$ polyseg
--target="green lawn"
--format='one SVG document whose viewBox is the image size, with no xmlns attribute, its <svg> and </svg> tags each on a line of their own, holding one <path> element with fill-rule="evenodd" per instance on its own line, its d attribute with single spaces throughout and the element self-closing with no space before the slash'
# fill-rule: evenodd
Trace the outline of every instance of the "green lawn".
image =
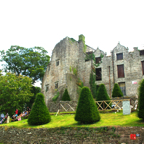
<svg viewBox="0 0 144 144">
<path fill-rule="evenodd" d="M 44 125 L 34 126 L 29 126 L 27 122 L 27 119 L 19 121 L 8 123 L 10 124 L 4 124 L 0 125 L 1 126 L 17 127 L 20 128 L 47 128 L 64 127 L 95 127 L 112 126 L 144 126 L 144 122 L 140 119 L 137 116 L 137 112 L 134 112 L 129 115 L 123 115 L 122 111 L 117 113 L 100 113 L 101 119 L 100 121 L 94 124 L 80 125 L 74 119 L 74 114 L 67 114 L 55 116 L 56 115 L 51 115 L 51 119 L 52 119 L 50 123 Z"/>
</svg>

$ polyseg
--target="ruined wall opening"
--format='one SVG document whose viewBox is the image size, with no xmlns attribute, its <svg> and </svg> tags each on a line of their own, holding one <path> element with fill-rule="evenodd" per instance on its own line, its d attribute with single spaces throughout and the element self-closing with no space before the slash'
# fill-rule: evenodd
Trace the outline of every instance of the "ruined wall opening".
<svg viewBox="0 0 144 144">
<path fill-rule="evenodd" d="M 143 55 L 144 55 L 144 50 L 140 50 L 140 56 Z"/>
<path fill-rule="evenodd" d="M 47 84 L 46 87 L 46 93 L 49 89 L 49 84 Z"/>
<path fill-rule="evenodd" d="M 101 57 L 97 57 L 96 59 L 95 57 L 96 63 L 97 64 L 99 64 L 101 60 Z"/>
<path fill-rule="evenodd" d="M 55 89 L 58 89 L 58 82 L 55 82 Z"/>
<path fill-rule="evenodd" d="M 98 81 L 102 80 L 102 69 L 100 68 L 96 68 L 96 80 Z"/>
<path fill-rule="evenodd" d="M 59 64 L 59 60 L 56 61 L 56 66 L 60 65 Z"/>
</svg>

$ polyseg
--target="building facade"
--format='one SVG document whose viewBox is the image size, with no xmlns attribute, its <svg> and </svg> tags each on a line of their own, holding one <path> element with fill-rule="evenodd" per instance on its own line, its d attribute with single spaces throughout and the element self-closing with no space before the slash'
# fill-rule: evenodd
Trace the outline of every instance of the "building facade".
<svg viewBox="0 0 144 144">
<path fill-rule="evenodd" d="M 82 41 L 76 41 L 70 38 L 66 37 L 56 45 L 52 52 L 51 62 L 49 64 L 43 78 L 41 90 L 45 97 L 45 101 L 47 106 L 58 90 L 60 94 L 58 100 L 60 100 L 65 89 L 67 87 L 71 100 L 77 101 L 79 96 L 77 82 L 79 78 L 84 84 L 84 85 L 89 87 L 89 81 L 91 69 L 91 60 L 86 60 L 86 56 L 83 49 L 84 45 Z M 103 83 L 106 87 L 108 93 L 111 98 L 114 83 L 118 83 L 122 91 L 125 96 L 134 96 L 137 94 L 137 90 L 140 80 L 144 78 L 144 50 L 139 50 L 135 46 L 133 52 L 129 52 L 127 48 L 118 43 L 116 47 L 111 51 L 111 55 L 107 56 L 103 51 L 98 48 L 94 49 L 86 45 L 86 54 L 93 52 L 95 56 L 96 62 L 99 62 L 101 59 L 100 55 L 103 54 L 102 63 L 96 68 L 96 72 L 97 76 L 96 79 L 96 83 L 98 86 Z"/>
</svg>

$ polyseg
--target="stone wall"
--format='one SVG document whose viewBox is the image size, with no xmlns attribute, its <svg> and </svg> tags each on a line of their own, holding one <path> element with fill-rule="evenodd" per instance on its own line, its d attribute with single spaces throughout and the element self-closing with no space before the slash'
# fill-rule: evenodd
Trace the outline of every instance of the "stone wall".
<svg viewBox="0 0 144 144">
<path fill-rule="evenodd" d="M 51 112 L 57 112 L 59 108 L 60 112 L 64 112 L 66 108 L 67 111 L 73 111 L 73 108 L 75 112 L 76 111 L 77 103 L 77 101 L 61 101 L 59 102 L 49 102 L 48 105 L 48 110 Z"/>
<path fill-rule="evenodd" d="M 42 128 L 36 129 L 32 128 L 26 129 L 27 128 L 23 128 L 1 127 L 0 125 L 0 143 L 9 144 L 35 144 L 33 143 L 42 144 L 100 144 L 98 143 L 107 144 L 111 144 L 109 143 L 116 144 L 120 143 L 135 144 L 140 144 L 144 143 L 144 128 L 142 127 L 103 127 L 103 130 L 101 127 L 97 128 L 89 128 L 83 127 L 79 128 L 73 127 L 75 128 L 70 127 L 64 128 L 65 127 L 60 128 L 56 128 L 50 129 Z M 140 134 L 140 137 L 136 137 L 136 140 L 130 140 L 130 134 Z"/>
</svg>

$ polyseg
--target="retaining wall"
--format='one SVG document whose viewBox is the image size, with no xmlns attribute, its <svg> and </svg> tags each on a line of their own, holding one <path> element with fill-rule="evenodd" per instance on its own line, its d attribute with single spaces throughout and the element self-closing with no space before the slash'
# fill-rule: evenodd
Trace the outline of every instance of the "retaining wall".
<svg viewBox="0 0 144 144">
<path fill-rule="evenodd" d="M 45 129 L 44 128 L 36 129 L 30 128 L 32 129 L 24 129 L 8 127 L 0 127 L 0 143 L 8 144 L 12 143 L 13 144 L 35 144 L 63 144 L 111 144 L 119 144 L 123 143 L 132 144 L 140 144 L 144 143 L 144 128 L 142 127 L 108 127 L 104 129 L 106 130 L 101 130 L 97 128 L 74 128 L 70 127 L 65 128 Z M 136 140 L 130 140 L 130 134 L 138 134 L 136 133 L 140 134 L 140 137 L 136 137 Z"/>
</svg>

